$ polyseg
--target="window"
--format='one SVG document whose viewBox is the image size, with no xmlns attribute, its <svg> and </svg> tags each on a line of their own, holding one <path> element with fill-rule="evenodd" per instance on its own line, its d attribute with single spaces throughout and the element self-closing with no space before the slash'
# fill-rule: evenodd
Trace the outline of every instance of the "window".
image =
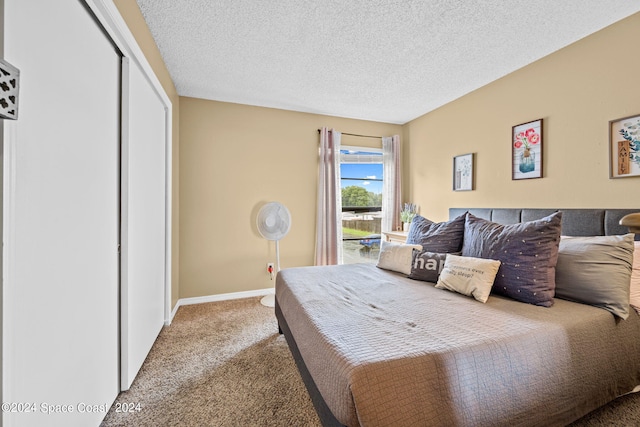
<svg viewBox="0 0 640 427">
<path fill-rule="evenodd" d="M 343 257 L 343 264 L 362 262 L 376 262 L 378 258 L 381 236 L 383 177 L 383 162 L 381 149 L 343 146 L 341 150 L 340 167 L 342 205 Z"/>
</svg>

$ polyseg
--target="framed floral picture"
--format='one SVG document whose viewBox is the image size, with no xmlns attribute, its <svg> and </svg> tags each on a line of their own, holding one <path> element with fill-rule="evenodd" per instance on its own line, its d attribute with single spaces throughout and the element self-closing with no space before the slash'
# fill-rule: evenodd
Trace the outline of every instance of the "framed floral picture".
<svg viewBox="0 0 640 427">
<path fill-rule="evenodd" d="M 470 191 L 474 189 L 474 153 L 467 154 L 461 155 L 453 157 L 453 191 Z"/>
<path fill-rule="evenodd" d="M 640 176 L 640 115 L 614 120 L 609 122 L 609 144 L 610 166 L 610 178 L 622 178 L 627 177 Z"/>
<path fill-rule="evenodd" d="M 537 178 L 543 177 L 543 120 L 539 119 L 533 121 L 517 125 L 512 127 L 512 179 L 515 180 Z"/>
</svg>

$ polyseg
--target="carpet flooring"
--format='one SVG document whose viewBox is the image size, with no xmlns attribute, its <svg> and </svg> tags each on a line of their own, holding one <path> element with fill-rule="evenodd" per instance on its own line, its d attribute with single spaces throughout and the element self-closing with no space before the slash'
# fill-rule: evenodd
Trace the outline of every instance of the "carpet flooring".
<svg viewBox="0 0 640 427">
<path fill-rule="evenodd" d="M 260 305 L 260 298 L 243 299 L 184 306 L 180 307 L 171 325 L 162 330 L 130 390 L 121 393 L 102 423 L 100 427 L 129 426 L 186 426 L 281 426 L 318 427 L 320 423 L 283 336 L 279 335 L 273 309 Z M 573 423 L 570 427 L 609 426 L 640 426 L 640 393 L 620 398 Z M 117 412 L 118 408 L 131 410 Z"/>
</svg>

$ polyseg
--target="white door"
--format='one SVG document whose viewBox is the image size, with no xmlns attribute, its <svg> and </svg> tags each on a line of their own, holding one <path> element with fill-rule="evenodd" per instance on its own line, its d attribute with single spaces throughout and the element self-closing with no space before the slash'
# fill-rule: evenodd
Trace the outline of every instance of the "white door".
<svg viewBox="0 0 640 427">
<path fill-rule="evenodd" d="M 19 117 L 16 122 L 5 122 L 4 131 L 4 311 L 3 400 L 7 402 L 34 403 L 32 412 L 4 412 L 3 421 L 6 426 L 98 426 L 119 391 L 118 285 L 120 56 L 80 0 L 4 0 L 4 58 L 21 70 Z"/>
<path fill-rule="evenodd" d="M 121 386 L 123 390 L 129 389 L 164 323 L 165 298 L 165 264 L 166 192 L 165 178 L 166 156 L 166 111 L 163 103 L 136 63 L 125 58 L 123 62 L 123 119 L 122 180 L 122 235 L 121 346 Z"/>
</svg>

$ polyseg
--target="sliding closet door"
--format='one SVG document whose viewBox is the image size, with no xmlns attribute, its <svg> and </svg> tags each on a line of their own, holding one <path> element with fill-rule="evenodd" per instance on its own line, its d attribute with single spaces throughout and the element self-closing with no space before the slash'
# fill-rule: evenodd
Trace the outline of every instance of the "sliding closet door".
<svg viewBox="0 0 640 427">
<path fill-rule="evenodd" d="M 5 123 L 4 242 L 5 248 L 4 269 L 4 402 L 33 403 L 33 407 L 14 412 L 4 412 L 4 426 L 98 426 L 119 391 L 119 360 L 118 307 L 120 56 L 80 0 L 5 0 L 5 58 L 21 70 L 20 110 L 18 121 Z"/>
<path fill-rule="evenodd" d="M 123 63 L 123 121 L 122 190 L 122 310 L 122 371 L 121 388 L 126 391 L 130 386 L 153 344 L 164 323 L 165 297 L 165 265 L 166 253 L 165 238 L 166 216 L 165 212 L 166 202 L 166 111 L 163 103 L 136 63 L 125 59 Z"/>
</svg>

